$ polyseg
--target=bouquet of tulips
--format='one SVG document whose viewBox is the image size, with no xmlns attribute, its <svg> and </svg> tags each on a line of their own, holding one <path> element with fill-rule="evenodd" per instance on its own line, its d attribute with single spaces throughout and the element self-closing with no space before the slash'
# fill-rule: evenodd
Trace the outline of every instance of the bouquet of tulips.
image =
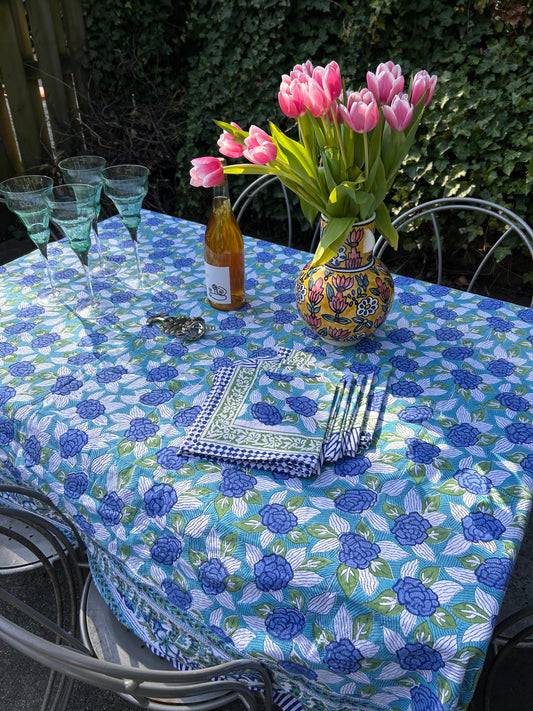
<svg viewBox="0 0 533 711">
<path fill-rule="evenodd" d="M 191 181 L 192 186 L 210 187 L 219 183 L 224 174 L 268 174 L 276 176 L 299 197 L 303 213 L 312 225 L 318 213 L 327 219 L 312 265 L 316 266 L 330 260 L 339 249 L 354 222 L 365 220 L 375 213 L 377 230 L 396 248 L 399 237 L 392 224 L 384 200 L 413 141 L 424 111 L 434 94 L 437 77 L 422 69 L 411 80 L 407 92 L 400 66 L 390 61 L 380 64 L 374 72 L 367 72 L 367 86 L 358 91 L 346 90 L 338 64 L 332 60 L 326 67 L 316 66 L 309 61 L 295 67 L 288 76 L 283 74 L 278 97 L 280 107 L 285 115 L 296 120 L 298 127 L 298 140 L 293 139 L 270 122 L 270 134 L 253 124 L 247 132 L 235 123 L 215 121 L 223 131 L 218 141 L 220 153 L 229 158 L 245 158 L 248 162 L 222 166 L 219 158 L 208 156 L 192 160 Z"/>
</svg>

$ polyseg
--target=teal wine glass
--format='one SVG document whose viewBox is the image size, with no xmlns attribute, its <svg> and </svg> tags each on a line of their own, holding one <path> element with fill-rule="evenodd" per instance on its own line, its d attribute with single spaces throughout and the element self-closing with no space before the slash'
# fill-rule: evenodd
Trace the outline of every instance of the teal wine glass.
<svg viewBox="0 0 533 711">
<path fill-rule="evenodd" d="M 52 191 L 53 181 L 50 177 L 42 175 L 27 175 L 11 178 L 0 183 L 0 193 L 4 198 L 9 209 L 17 215 L 24 225 L 30 238 L 37 246 L 43 258 L 48 282 L 48 286 L 40 290 L 37 295 L 37 302 L 46 307 L 60 307 L 61 303 L 59 299 L 60 291 L 54 284 L 47 254 L 48 243 L 50 236 L 49 222 L 50 218 L 50 209 L 45 198 Z"/>
<path fill-rule="evenodd" d="M 148 179 L 149 169 L 140 165 L 130 165 L 126 164 L 109 167 L 103 170 L 104 190 L 105 194 L 111 199 L 118 211 L 121 219 L 128 231 L 133 242 L 138 278 L 138 286 L 142 286 L 142 274 L 140 266 L 138 251 L 138 229 L 141 219 L 141 207 L 148 190 Z"/>
<path fill-rule="evenodd" d="M 70 246 L 80 260 L 86 277 L 88 297 L 79 301 L 75 308 L 81 317 L 95 316 L 99 314 L 99 302 L 94 293 L 88 262 L 88 255 L 91 244 L 91 228 L 95 213 L 95 198 L 98 187 L 93 185 L 71 184 L 66 184 L 54 187 L 46 198 L 49 204 L 51 221 L 56 224 L 68 240 Z"/>
<path fill-rule="evenodd" d="M 103 183 L 102 173 L 106 165 L 106 160 L 98 156 L 75 156 L 61 160 L 58 165 L 66 184 L 85 184 L 97 186 L 95 201 L 95 216 L 92 223 L 92 228 L 98 255 L 98 262 L 91 269 L 92 275 L 96 277 L 107 277 L 113 275 L 116 271 L 116 265 L 105 260 L 102 253 L 102 247 L 98 229 L 98 219 L 100 212 L 100 200 Z"/>
</svg>

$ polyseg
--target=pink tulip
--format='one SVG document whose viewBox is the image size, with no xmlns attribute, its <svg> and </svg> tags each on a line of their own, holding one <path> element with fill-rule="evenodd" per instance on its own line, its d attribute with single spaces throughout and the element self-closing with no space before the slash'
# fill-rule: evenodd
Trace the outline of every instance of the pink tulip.
<svg viewBox="0 0 533 711">
<path fill-rule="evenodd" d="M 301 88 L 301 82 L 297 79 L 291 79 L 288 75 L 283 75 L 279 93 L 278 98 L 281 109 L 285 115 L 291 118 L 297 118 L 305 114 L 305 107 L 303 101 L 303 96 Z"/>
<path fill-rule="evenodd" d="M 312 78 L 314 69 L 311 60 L 307 60 L 304 64 L 296 64 L 291 73 L 291 78 L 294 78 L 292 73 L 301 73 L 306 75 Z"/>
<path fill-rule="evenodd" d="M 427 95 L 424 102 L 424 106 L 428 105 L 432 98 L 434 93 L 437 81 L 437 75 L 432 75 L 431 78 L 426 70 L 422 70 L 416 74 L 413 80 L 410 99 L 412 104 L 415 105 L 419 102 L 427 90 Z"/>
<path fill-rule="evenodd" d="M 320 82 L 317 79 L 313 78 L 304 83 L 301 84 L 304 104 L 315 118 L 321 117 L 328 112 L 331 105 L 331 101 L 326 94 Z"/>
<path fill-rule="evenodd" d="M 386 105 L 382 105 L 383 114 L 390 127 L 397 131 L 404 131 L 411 122 L 413 115 L 414 107 L 409 101 L 407 94 L 399 94 L 393 98 L 390 106 Z"/>
<path fill-rule="evenodd" d="M 368 88 L 371 90 L 379 104 L 390 104 L 394 96 L 402 92 L 404 87 L 404 78 L 401 73 L 401 68 L 399 64 L 394 65 L 392 61 L 379 64 L 375 73 L 367 72 L 367 80 Z"/>
<path fill-rule="evenodd" d="M 324 89 L 329 95 L 332 101 L 340 97 L 342 90 L 342 80 L 339 66 L 334 60 L 325 66 L 323 81 L 322 85 Z"/>
<path fill-rule="evenodd" d="M 358 133 L 366 133 L 372 130 L 377 124 L 379 120 L 379 108 L 374 96 L 370 90 L 363 88 L 361 92 L 350 92 L 348 95 L 347 105 L 340 104 L 340 109 L 345 124 L 352 130 Z"/>
<path fill-rule="evenodd" d="M 221 160 L 215 157 L 207 156 L 198 158 L 192 160 L 193 167 L 190 171 L 191 179 L 190 184 L 195 187 L 213 187 L 222 181 L 223 177 L 223 170 Z"/>
<path fill-rule="evenodd" d="M 220 153 L 227 157 L 238 158 L 243 155 L 243 146 L 236 142 L 232 135 L 224 130 L 217 142 Z M 231 125 L 240 130 L 241 130 L 240 126 L 231 121 Z"/>
<path fill-rule="evenodd" d="M 255 164 L 263 165 L 275 159 L 277 155 L 277 148 L 270 137 L 265 131 L 252 124 L 249 131 L 249 136 L 244 140 L 247 147 L 243 154 L 246 159 Z"/>
</svg>

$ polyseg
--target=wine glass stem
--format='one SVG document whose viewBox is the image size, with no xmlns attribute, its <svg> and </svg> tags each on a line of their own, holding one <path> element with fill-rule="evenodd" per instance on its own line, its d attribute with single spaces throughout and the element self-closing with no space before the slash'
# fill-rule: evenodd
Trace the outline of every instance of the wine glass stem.
<svg viewBox="0 0 533 711">
<path fill-rule="evenodd" d="M 139 257 L 138 248 L 138 243 L 135 234 L 135 239 L 132 237 L 133 244 L 136 263 L 139 281 L 141 282 L 142 280 L 142 275 Z"/>
<path fill-rule="evenodd" d="M 98 232 L 98 222 L 96 217 L 92 223 L 92 227 L 95 237 L 96 247 L 97 245 L 98 258 L 100 266 L 103 267 L 103 257 L 102 253 L 101 244 Z"/>
<path fill-rule="evenodd" d="M 92 285 L 92 281 L 90 276 L 89 267 L 84 264 L 82 264 L 83 268 L 86 278 L 90 301 L 94 301 L 95 297 L 94 298 L 94 293 Z"/>
<path fill-rule="evenodd" d="M 53 289 L 56 287 L 53 281 L 52 274 L 47 254 L 47 243 L 42 244 L 37 244 L 38 248 L 41 253 L 45 265 L 45 269 L 50 288 Z"/>
</svg>

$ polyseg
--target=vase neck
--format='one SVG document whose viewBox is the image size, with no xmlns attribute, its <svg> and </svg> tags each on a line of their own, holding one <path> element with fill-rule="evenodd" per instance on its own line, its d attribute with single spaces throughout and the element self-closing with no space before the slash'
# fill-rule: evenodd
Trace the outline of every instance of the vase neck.
<svg viewBox="0 0 533 711">
<path fill-rule="evenodd" d="M 357 222 L 353 224 L 343 244 L 336 255 L 332 259 L 327 262 L 327 265 L 338 270 L 340 269 L 355 270 L 366 267 L 374 262 L 374 257 L 372 252 L 375 242 L 374 236 L 375 222 L 375 218 L 361 222 Z"/>
</svg>

